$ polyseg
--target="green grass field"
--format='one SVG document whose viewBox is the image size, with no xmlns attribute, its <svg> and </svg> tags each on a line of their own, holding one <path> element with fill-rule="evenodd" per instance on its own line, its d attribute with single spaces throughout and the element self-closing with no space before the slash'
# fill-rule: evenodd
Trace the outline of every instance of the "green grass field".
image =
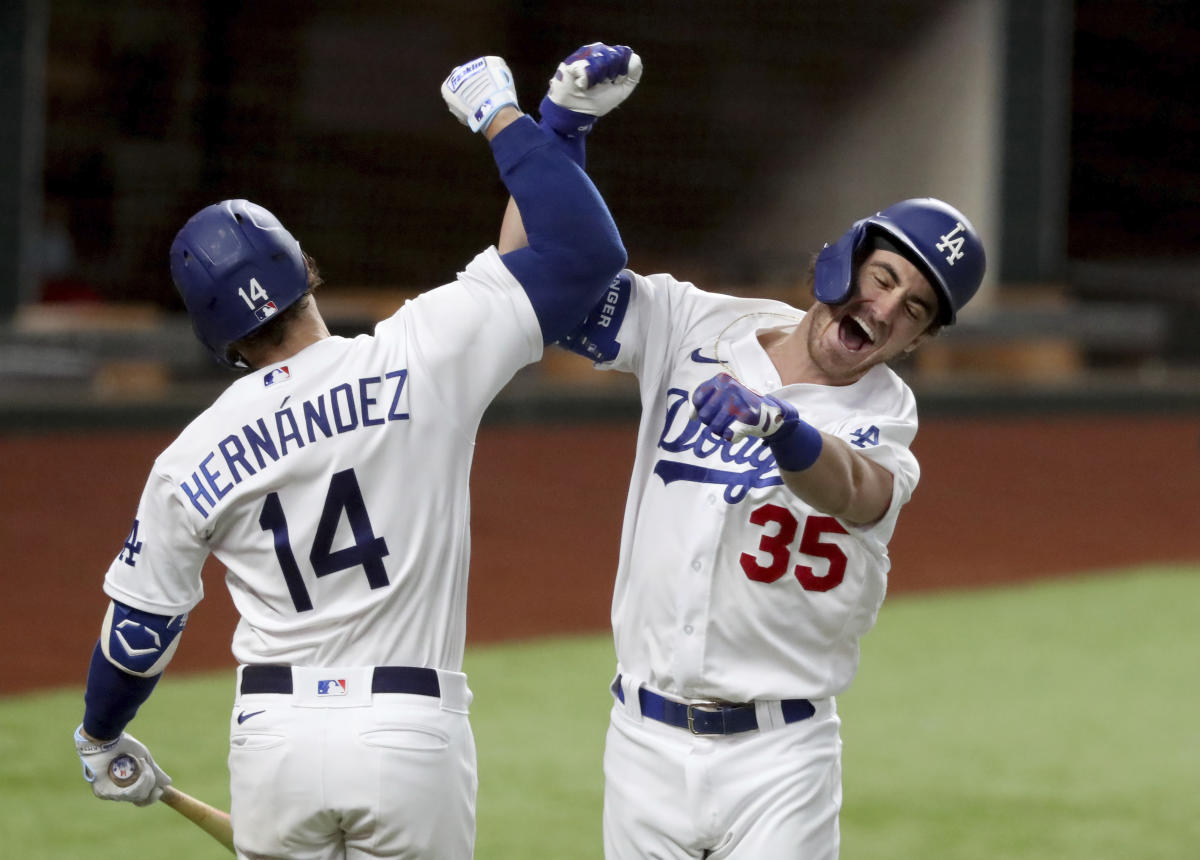
<svg viewBox="0 0 1200 860">
<path fill-rule="evenodd" d="M 851 691 L 839 700 L 845 744 L 842 856 L 848 860 L 932 858 L 1012 860 L 1175 860 L 1200 856 L 1200 686 L 1196 664 L 1200 649 L 1200 568 L 1158 567 L 997 590 L 891 598 L 864 644 L 862 670 Z M 601 754 L 609 701 L 606 687 L 614 665 L 607 635 L 474 648 L 468 655 L 480 765 L 478 856 L 482 860 L 600 857 Z M 229 856 L 198 829 L 161 804 L 148 809 L 96 801 L 82 780 L 69 736 L 81 713 L 80 689 L 0 699 L 0 826 L 4 856 L 26 860 L 125 860 L 130 857 L 184 859 Z M 165 679 L 132 727 L 184 790 L 227 809 L 226 732 L 233 682 L 230 673 Z"/>
</svg>

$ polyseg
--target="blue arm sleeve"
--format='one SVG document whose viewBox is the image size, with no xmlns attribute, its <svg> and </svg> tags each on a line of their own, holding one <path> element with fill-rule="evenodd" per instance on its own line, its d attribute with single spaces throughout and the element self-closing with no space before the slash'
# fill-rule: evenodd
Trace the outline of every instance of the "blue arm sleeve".
<svg viewBox="0 0 1200 860">
<path fill-rule="evenodd" d="M 106 659 L 98 642 L 92 654 L 85 694 L 85 712 L 83 720 L 84 731 L 93 738 L 107 740 L 118 737 L 135 715 L 139 707 L 147 700 L 161 676 L 145 677 L 134 676 L 120 670 Z"/>
<path fill-rule="evenodd" d="M 545 343 L 551 343 L 576 326 L 601 297 L 626 262 L 626 253 L 616 226 L 602 198 L 584 172 L 553 145 L 534 122 L 525 115 L 491 139 L 491 147 L 504 182 L 520 210 L 529 245 L 504 255 L 501 259 L 525 289 L 538 319 Z"/>
<path fill-rule="evenodd" d="M 540 118 L 538 125 L 549 140 L 582 169 L 586 169 L 586 136 L 594 126 L 596 117 L 569 110 L 556 104 L 548 96 L 543 98 L 539 108 Z"/>
</svg>

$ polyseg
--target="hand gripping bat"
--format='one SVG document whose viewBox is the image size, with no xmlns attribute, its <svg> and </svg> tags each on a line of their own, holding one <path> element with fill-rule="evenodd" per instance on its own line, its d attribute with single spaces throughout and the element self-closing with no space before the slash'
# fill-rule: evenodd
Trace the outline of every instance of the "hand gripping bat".
<svg viewBox="0 0 1200 860">
<path fill-rule="evenodd" d="M 160 800 L 190 820 L 231 852 L 235 853 L 232 827 L 229 814 L 171 786 L 166 786 Z M 137 780 L 140 769 L 138 762 L 131 756 L 124 754 L 114 758 L 109 765 L 109 775 L 115 785 L 124 787 L 130 785 Z"/>
</svg>

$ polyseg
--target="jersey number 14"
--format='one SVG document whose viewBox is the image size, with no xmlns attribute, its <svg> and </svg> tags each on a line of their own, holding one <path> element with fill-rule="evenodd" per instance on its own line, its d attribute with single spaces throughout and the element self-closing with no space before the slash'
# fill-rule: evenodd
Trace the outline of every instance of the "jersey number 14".
<svg viewBox="0 0 1200 860">
<path fill-rule="evenodd" d="M 354 470 L 347 469 L 332 476 L 309 555 L 309 560 L 317 578 L 361 566 L 366 575 L 370 588 L 375 589 L 387 586 L 389 581 L 382 559 L 389 554 L 385 539 L 375 536 Z M 275 552 L 295 608 L 299 612 L 313 610 L 313 605 L 293 551 L 286 518 L 277 492 L 271 492 L 266 498 L 259 519 L 260 528 L 273 533 Z M 332 546 L 337 527 L 344 514 L 354 537 L 354 544 L 334 551 Z"/>
</svg>

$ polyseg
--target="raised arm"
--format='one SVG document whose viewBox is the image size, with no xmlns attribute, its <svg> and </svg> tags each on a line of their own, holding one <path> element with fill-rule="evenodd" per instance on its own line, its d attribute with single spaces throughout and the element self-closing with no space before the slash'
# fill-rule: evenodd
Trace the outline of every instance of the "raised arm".
<svg viewBox="0 0 1200 860">
<path fill-rule="evenodd" d="M 626 262 L 625 249 L 606 205 L 582 169 L 556 148 L 527 116 L 511 116 L 518 108 L 510 71 L 499 57 L 482 57 L 455 69 L 442 86 L 442 93 L 452 113 L 475 131 L 483 130 L 488 137 L 501 176 L 522 214 L 529 244 L 503 254 L 502 260 L 524 289 L 537 316 L 546 344 L 557 340 L 592 307 Z M 490 132 L 490 126 L 498 124 L 499 131 Z"/>
<path fill-rule="evenodd" d="M 562 61 L 549 81 L 548 90 L 539 107 L 540 119 L 538 125 L 549 140 L 582 169 L 586 166 L 586 139 L 599 117 L 604 116 L 624 101 L 640 81 L 642 66 L 641 58 L 627 46 L 610 46 L 597 42 L 582 46 Z M 502 254 L 527 246 L 528 242 L 520 211 L 515 201 L 510 197 L 502 222 L 498 246 Z"/>
</svg>

